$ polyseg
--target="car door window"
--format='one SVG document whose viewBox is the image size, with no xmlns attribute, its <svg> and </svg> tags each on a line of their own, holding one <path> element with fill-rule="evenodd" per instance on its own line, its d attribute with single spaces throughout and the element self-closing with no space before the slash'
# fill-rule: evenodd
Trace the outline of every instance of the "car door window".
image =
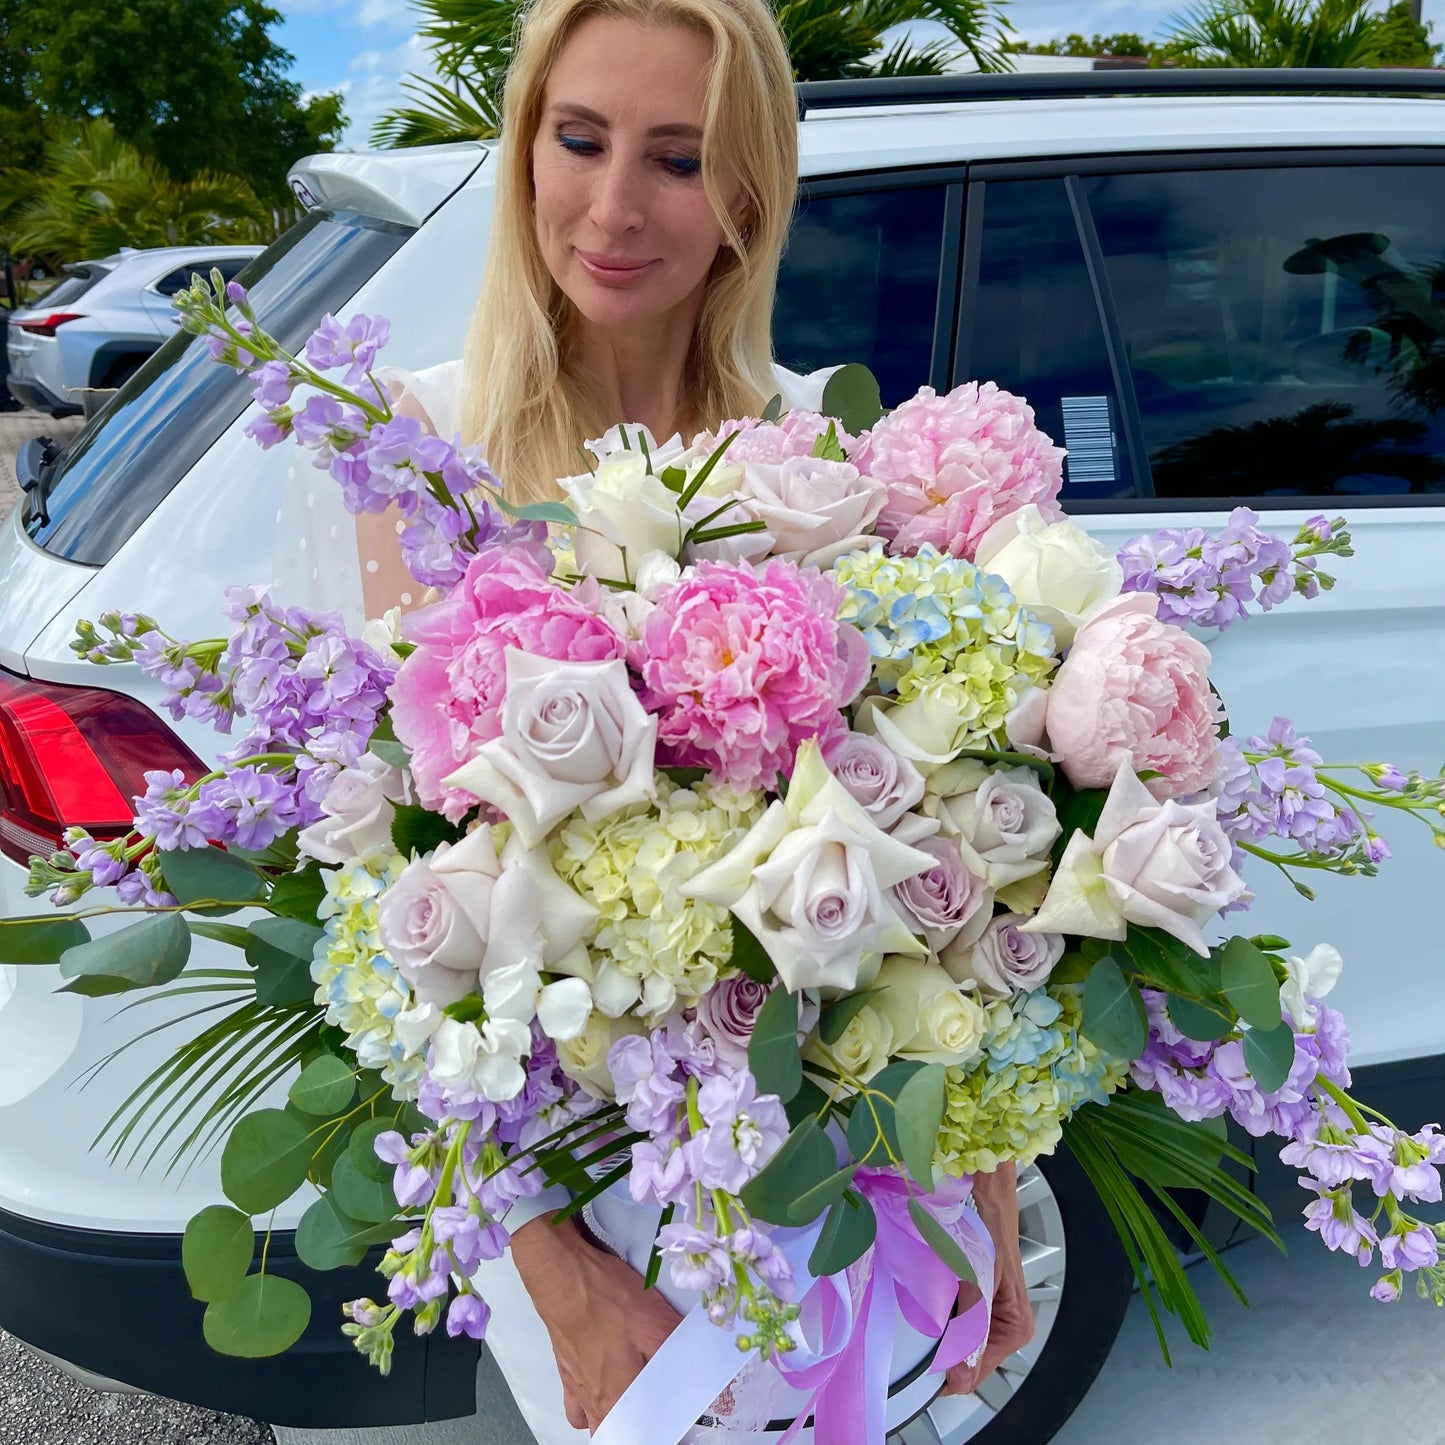
<svg viewBox="0 0 1445 1445">
<path fill-rule="evenodd" d="M 1129 497 L 1134 485 L 1107 349 L 1080 236 L 1063 178 L 994 181 L 970 187 L 971 234 L 978 237 L 977 255 L 969 258 L 967 270 L 976 276 L 964 289 L 956 380 L 990 381 L 1027 399 L 1041 428 L 1067 449 L 1064 496 L 1073 500 Z"/>
<path fill-rule="evenodd" d="M 1097 175 L 1083 179 L 1135 388 L 1155 489 L 1161 497 L 1215 499 L 1305 496 L 1425 496 L 1445 494 L 1445 165 L 1340 164 Z"/>
<path fill-rule="evenodd" d="M 847 362 L 862 362 L 878 377 L 884 405 L 897 405 L 931 378 L 941 271 L 945 250 L 946 186 L 932 184 L 909 187 L 894 186 L 846 194 L 804 194 L 783 261 L 774 316 L 774 349 L 782 364 L 804 372 Z"/>
<path fill-rule="evenodd" d="M 201 269 L 198 263 L 192 262 L 166 274 L 155 283 L 155 289 L 161 296 L 172 297 L 191 284 L 192 276 Z"/>
</svg>

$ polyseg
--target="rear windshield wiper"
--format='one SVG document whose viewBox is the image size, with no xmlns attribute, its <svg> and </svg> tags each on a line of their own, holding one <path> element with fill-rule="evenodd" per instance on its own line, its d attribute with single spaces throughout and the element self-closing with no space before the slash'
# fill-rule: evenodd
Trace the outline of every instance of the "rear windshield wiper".
<svg viewBox="0 0 1445 1445">
<path fill-rule="evenodd" d="M 64 448 L 48 437 L 32 437 L 21 444 L 16 453 L 15 466 L 17 481 L 25 496 L 21 519 L 24 524 L 34 521 L 43 526 L 50 524 L 46 504 L 49 486 L 57 464 L 64 454 Z"/>
</svg>

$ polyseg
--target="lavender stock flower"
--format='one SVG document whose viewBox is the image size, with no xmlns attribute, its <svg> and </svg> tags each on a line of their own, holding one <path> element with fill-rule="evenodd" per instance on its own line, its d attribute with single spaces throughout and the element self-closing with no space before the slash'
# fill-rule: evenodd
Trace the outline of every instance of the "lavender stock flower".
<svg viewBox="0 0 1445 1445">
<path fill-rule="evenodd" d="M 305 353 L 311 364 L 323 371 L 346 366 L 345 382 L 349 385 L 361 380 L 374 364 L 378 353 L 388 342 L 390 335 L 390 324 L 384 317 L 372 318 L 359 313 L 343 324 L 328 312 L 306 344 Z"/>
</svg>

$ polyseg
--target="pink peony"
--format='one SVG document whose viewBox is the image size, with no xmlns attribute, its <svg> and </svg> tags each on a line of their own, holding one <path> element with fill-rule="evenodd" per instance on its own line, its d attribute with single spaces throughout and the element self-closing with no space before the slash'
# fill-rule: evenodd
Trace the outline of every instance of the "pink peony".
<svg viewBox="0 0 1445 1445">
<path fill-rule="evenodd" d="M 421 609 L 407 619 L 403 630 L 417 649 L 403 662 L 391 690 L 393 725 L 398 738 L 411 751 L 412 774 L 420 803 L 457 821 L 476 803 L 468 793 L 443 787 L 443 779 L 474 758 L 481 744 L 501 735 L 501 707 L 506 693 L 506 649 L 513 646 L 531 655 L 567 661 L 602 661 L 623 657 L 625 643 L 611 626 L 572 594 L 549 582 L 549 561 L 526 547 L 487 547 L 472 560 L 465 576 L 446 600 Z"/>
<path fill-rule="evenodd" d="M 1223 712 L 1208 683 L 1209 650 L 1179 627 L 1158 621 L 1155 595 L 1131 592 L 1103 605 L 1086 618 L 1047 692 L 1044 725 L 1049 745 L 1075 788 L 1111 787 L 1121 762 L 1127 761 L 1136 773 L 1152 771 L 1162 775 L 1146 781 L 1149 791 L 1158 799 L 1186 797 L 1212 785 L 1219 769 L 1218 728 Z"/>
<path fill-rule="evenodd" d="M 1046 523 L 1064 519 L 1057 499 L 1062 482 L 1063 451 L 1035 426 L 1032 409 L 1022 400 L 991 383 L 961 385 L 942 398 L 927 386 L 878 423 L 849 456 L 860 469 L 887 484 L 888 500 L 877 522 L 877 531 L 890 541 L 893 552 L 912 553 L 925 543 L 972 561 L 978 543 L 990 526 L 1027 503 L 1034 503 Z"/>
<path fill-rule="evenodd" d="M 860 632 L 836 619 L 842 590 L 830 577 L 775 559 L 756 572 L 747 566 L 705 562 L 658 595 L 633 658 L 643 675 L 643 702 L 660 716 L 658 744 L 672 764 L 707 767 L 739 788 L 773 788 L 779 771 L 791 772 L 796 746 L 811 737 L 827 740 L 846 727 L 839 710 L 854 700 L 869 677 L 870 657 Z"/>
<path fill-rule="evenodd" d="M 725 454 L 725 462 L 739 464 L 751 463 L 777 465 L 791 458 L 812 456 L 818 439 L 826 433 L 831 419 L 814 412 L 788 411 L 773 424 L 752 417 L 724 422 L 716 431 L 697 434 L 691 449 L 693 456 L 708 457 L 728 436 L 738 433 Z M 850 454 L 857 441 L 835 422 L 835 437 L 846 454 Z"/>
</svg>

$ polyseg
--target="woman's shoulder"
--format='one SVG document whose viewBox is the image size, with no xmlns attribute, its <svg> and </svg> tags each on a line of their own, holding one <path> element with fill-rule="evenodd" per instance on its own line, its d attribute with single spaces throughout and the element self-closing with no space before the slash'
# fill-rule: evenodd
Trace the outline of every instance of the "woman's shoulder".
<svg viewBox="0 0 1445 1445">
<path fill-rule="evenodd" d="M 400 414 L 423 415 L 438 436 L 449 439 L 459 429 L 464 377 L 463 361 L 459 358 L 414 371 L 388 365 L 378 368 L 376 377 L 388 387 L 395 410 Z"/>
<path fill-rule="evenodd" d="M 828 381 L 839 368 L 841 364 L 820 369 L 806 374 L 795 372 L 775 362 L 773 368 L 777 383 L 785 408 L 817 412 L 821 410 L 824 391 Z"/>
</svg>

